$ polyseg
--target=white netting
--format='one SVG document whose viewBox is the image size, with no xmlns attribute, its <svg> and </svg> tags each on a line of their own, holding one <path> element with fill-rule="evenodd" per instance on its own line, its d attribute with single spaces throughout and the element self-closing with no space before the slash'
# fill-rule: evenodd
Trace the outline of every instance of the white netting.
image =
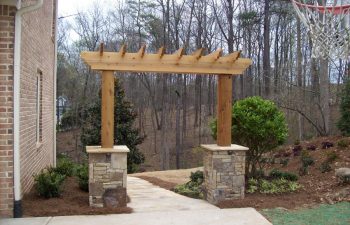
<svg viewBox="0 0 350 225">
<path fill-rule="evenodd" d="M 350 0 L 336 0 L 332 1 L 320 0 L 292 0 L 293 5 L 302 22 L 305 24 L 309 31 L 313 42 L 312 57 L 320 57 L 326 59 L 330 57 L 349 59 L 350 57 Z"/>
</svg>

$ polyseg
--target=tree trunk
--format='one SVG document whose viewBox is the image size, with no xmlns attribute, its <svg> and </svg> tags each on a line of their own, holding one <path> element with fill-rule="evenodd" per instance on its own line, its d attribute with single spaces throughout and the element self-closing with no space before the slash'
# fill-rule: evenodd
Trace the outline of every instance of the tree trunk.
<svg viewBox="0 0 350 225">
<path fill-rule="evenodd" d="M 265 0 L 264 13 L 264 35 L 263 33 L 264 39 L 263 62 L 263 74 L 264 92 L 265 97 L 268 98 L 270 97 L 270 0 Z"/>
</svg>

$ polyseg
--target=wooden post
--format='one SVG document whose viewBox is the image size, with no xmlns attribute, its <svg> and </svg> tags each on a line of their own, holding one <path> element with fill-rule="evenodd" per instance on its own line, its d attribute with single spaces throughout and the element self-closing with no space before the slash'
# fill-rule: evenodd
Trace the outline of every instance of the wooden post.
<svg viewBox="0 0 350 225">
<path fill-rule="evenodd" d="M 102 148 L 113 148 L 114 142 L 114 76 L 113 71 L 102 71 L 102 95 L 101 118 L 101 142 Z"/>
<path fill-rule="evenodd" d="M 218 97 L 217 120 L 217 145 L 222 146 L 231 146 L 231 135 L 232 113 L 232 75 L 219 75 L 218 80 L 218 94 L 217 99 Z"/>
</svg>

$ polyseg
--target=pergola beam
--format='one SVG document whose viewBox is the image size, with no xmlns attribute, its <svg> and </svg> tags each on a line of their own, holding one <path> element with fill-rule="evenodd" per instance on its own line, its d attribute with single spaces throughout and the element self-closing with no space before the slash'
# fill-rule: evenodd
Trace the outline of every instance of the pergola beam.
<svg viewBox="0 0 350 225">
<path fill-rule="evenodd" d="M 118 52 L 104 52 L 102 55 L 98 52 L 81 52 L 81 58 L 94 70 L 102 70 L 132 72 L 143 72 L 166 73 L 197 74 L 214 74 L 218 75 L 223 74 L 240 75 L 251 65 L 252 61 L 250 59 L 238 58 L 241 52 L 236 52 L 221 58 L 222 50 L 220 49 L 206 56 L 201 56 L 203 50 L 198 50 L 192 55 L 183 55 L 184 52 L 183 47 L 173 54 L 164 54 L 164 48 L 161 48 L 157 54 L 145 54 L 145 47 L 142 47 L 138 53 L 126 53 L 123 48 Z"/>
</svg>

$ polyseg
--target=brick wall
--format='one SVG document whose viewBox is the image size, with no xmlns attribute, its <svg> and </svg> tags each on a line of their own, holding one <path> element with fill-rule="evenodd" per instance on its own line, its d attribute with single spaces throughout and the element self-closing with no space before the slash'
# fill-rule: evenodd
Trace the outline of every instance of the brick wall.
<svg viewBox="0 0 350 225">
<path fill-rule="evenodd" d="M 0 5 L 0 217 L 12 215 L 13 201 L 13 100 L 12 102 L 13 94 L 13 53 L 14 31 L 14 17 L 16 9 L 14 7 L 4 6 Z"/>
<path fill-rule="evenodd" d="M 21 176 L 22 194 L 27 192 L 33 187 L 33 175 L 39 172 L 43 168 L 53 163 L 53 141 L 54 136 L 53 129 L 54 108 L 53 107 L 54 101 L 53 97 L 54 71 L 54 43 L 52 35 L 53 13 L 53 0 L 45 0 L 43 6 L 38 10 L 24 15 L 22 21 L 22 41 L 21 64 L 21 97 L 20 115 L 21 127 L 20 131 L 21 167 Z M 36 121 L 37 81 L 37 76 L 40 76 L 42 93 L 41 94 L 41 141 L 37 143 Z"/>
<path fill-rule="evenodd" d="M 21 176 L 22 194 L 26 193 L 33 187 L 33 175 L 39 172 L 43 168 L 53 163 L 53 141 L 54 133 L 53 129 L 54 97 L 53 93 L 54 75 L 54 42 L 52 34 L 54 0 L 45 0 L 42 8 L 36 11 L 25 14 L 22 20 L 21 70 L 20 113 L 20 142 Z M 0 217 L 12 216 L 13 212 L 13 131 L 13 57 L 14 29 L 14 17 L 16 9 L 14 7 L 0 6 Z M 41 137 L 39 142 L 37 142 L 37 77 L 40 76 L 41 82 L 41 117 L 40 121 Z M 30 0 L 24 0 L 22 5 L 25 6 L 34 2 Z"/>
</svg>

